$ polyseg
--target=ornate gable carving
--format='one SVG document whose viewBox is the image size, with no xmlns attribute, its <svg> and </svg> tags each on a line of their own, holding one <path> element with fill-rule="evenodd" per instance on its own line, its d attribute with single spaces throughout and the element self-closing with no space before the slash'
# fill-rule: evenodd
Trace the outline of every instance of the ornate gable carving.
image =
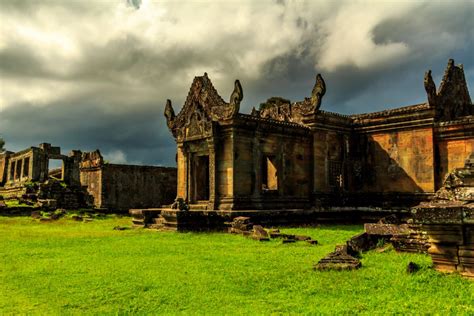
<svg viewBox="0 0 474 316">
<path fill-rule="evenodd" d="M 288 100 L 282 98 L 274 97 L 269 99 L 264 103 L 262 103 L 259 110 L 252 109 L 252 115 L 264 118 L 270 118 L 275 120 L 292 122 L 301 124 L 304 116 L 317 113 L 321 105 L 322 99 L 326 91 L 326 86 L 324 80 L 319 73 L 316 77 L 316 81 L 312 91 L 312 94 L 310 98 L 305 98 L 303 101 L 292 103 Z"/>
<path fill-rule="evenodd" d="M 447 121 L 455 120 L 463 116 L 474 115 L 474 107 L 471 100 L 467 86 L 462 65 L 455 65 L 453 59 L 450 59 L 439 87 L 438 91 L 436 91 L 436 86 L 431 75 L 431 70 L 425 73 L 425 78 L 424 83 L 429 105 L 436 109 L 436 117 L 438 120 Z"/>
<path fill-rule="evenodd" d="M 166 118 L 168 127 L 175 138 L 179 141 L 202 138 L 212 136 L 212 122 L 217 122 L 233 118 L 238 114 L 243 96 L 242 88 L 239 81 L 236 79 L 234 90 L 231 95 L 229 103 L 225 102 L 214 87 L 206 72 L 203 76 L 194 78 L 193 82 L 185 102 L 180 112 L 176 116 L 170 100 L 167 100 L 164 114 Z"/>
</svg>

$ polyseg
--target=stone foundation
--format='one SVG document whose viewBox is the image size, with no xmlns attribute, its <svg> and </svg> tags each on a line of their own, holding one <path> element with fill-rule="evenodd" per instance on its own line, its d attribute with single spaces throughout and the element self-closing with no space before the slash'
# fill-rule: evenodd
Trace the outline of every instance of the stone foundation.
<svg viewBox="0 0 474 316">
<path fill-rule="evenodd" d="M 435 268 L 440 271 L 447 272 L 458 272 L 467 277 L 474 279 L 474 204 L 462 206 L 444 206 L 419 207 L 414 210 L 415 214 L 415 220 L 423 224 L 423 228 L 429 237 L 428 241 L 432 244 L 428 250 L 433 262 Z"/>
</svg>

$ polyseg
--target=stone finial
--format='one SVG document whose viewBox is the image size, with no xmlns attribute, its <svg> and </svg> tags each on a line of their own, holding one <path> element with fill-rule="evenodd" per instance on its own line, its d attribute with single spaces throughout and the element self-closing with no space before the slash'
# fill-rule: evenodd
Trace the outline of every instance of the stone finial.
<svg viewBox="0 0 474 316">
<path fill-rule="evenodd" d="M 317 74 L 316 78 L 316 82 L 313 88 L 311 98 L 311 103 L 314 108 L 314 112 L 316 112 L 319 110 L 322 100 L 322 99 L 326 92 L 326 85 L 324 80 L 321 74 Z"/>
<path fill-rule="evenodd" d="M 174 110 L 172 106 L 172 103 L 170 99 L 167 99 L 164 114 L 165 115 L 167 122 L 168 128 L 172 129 L 173 122 L 175 118 L 175 114 Z"/>
<path fill-rule="evenodd" d="M 424 82 L 424 86 L 427 94 L 428 100 L 429 105 L 433 107 L 436 105 L 436 99 L 437 95 L 436 90 L 436 86 L 433 79 L 431 74 L 431 70 L 429 70 L 425 73 Z"/>
<path fill-rule="evenodd" d="M 239 80 L 237 79 L 234 84 L 234 89 L 230 97 L 230 105 L 234 107 L 234 112 L 238 113 L 240 108 L 240 102 L 242 101 L 243 97 L 243 90 Z"/>
</svg>

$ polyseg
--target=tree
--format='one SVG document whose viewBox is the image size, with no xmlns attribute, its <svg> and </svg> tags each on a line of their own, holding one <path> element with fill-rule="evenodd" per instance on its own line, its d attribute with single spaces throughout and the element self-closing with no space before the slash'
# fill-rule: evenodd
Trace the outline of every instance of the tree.
<svg viewBox="0 0 474 316">
<path fill-rule="evenodd" d="M 0 137 L 0 153 L 4 152 L 5 151 L 4 147 L 5 143 L 3 139 L 3 138 Z"/>
</svg>

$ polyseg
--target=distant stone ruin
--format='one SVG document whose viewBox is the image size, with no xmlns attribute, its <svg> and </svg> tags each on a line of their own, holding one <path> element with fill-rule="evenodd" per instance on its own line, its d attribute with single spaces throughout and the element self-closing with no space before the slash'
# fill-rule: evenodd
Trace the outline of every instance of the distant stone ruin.
<svg viewBox="0 0 474 316">
<path fill-rule="evenodd" d="M 68 155 L 61 154 L 60 147 L 55 147 L 45 142 L 37 147 L 31 147 L 16 153 L 6 152 L 0 155 L 0 195 L 5 199 L 16 199 L 27 204 L 42 208 L 53 209 L 69 209 L 92 208 L 113 211 L 127 211 L 131 208 L 138 207 L 158 207 L 171 202 L 176 197 L 176 168 L 148 166 L 124 165 L 106 163 L 99 151 L 85 152 L 74 150 Z"/>
<path fill-rule="evenodd" d="M 0 155 L 0 195 L 7 199 L 12 198 L 20 199 L 27 203 L 34 204 L 40 207 L 53 209 L 60 208 L 76 209 L 90 206 L 91 201 L 87 193 L 81 186 L 79 172 L 79 162 L 81 159 L 81 152 L 76 150 L 71 151 L 69 155 L 62 155 L 59 147 L 52 146 L 47 143 L 43 143 L 36 147 L 31 147 L 16 153 L 8 151 Z M 54 161 L 61 166 L 51 168 L 50 164 Z"/>
</svg>

